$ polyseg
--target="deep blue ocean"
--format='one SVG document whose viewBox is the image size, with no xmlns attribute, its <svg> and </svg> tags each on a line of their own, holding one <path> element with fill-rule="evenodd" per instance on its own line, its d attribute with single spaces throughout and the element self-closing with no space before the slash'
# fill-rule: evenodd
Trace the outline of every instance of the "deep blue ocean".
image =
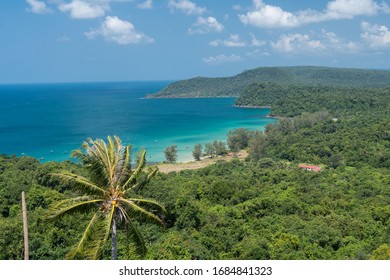
<svg viewBox="0 0 390 280">
<path fill-rule="evenodd" d="M 169 81 L 149 81 L 143 82 L 68 83 L 59 84 L 0 85 L 0 154 L 30 155 L 38 158 L 43 162 L 69 160 L 71 150 L 79 148 L 83 141 L 89 138 L 105 138 L 109 135 L 117 135 L 127 144 L 132 143 L 134 154 L 141 147 L 147 148 L 147 158 L 149 162 L 164 161 L 164 148 L 175 143 L 178 147 L 178 161 L 187 161 L 192 159 L 192 148 L 197 143 L 203 144 L 216 140 L 226 141 L 226 135 L 231 130 L 242 127 L 250 129 L 263 129 L 266 124 L 275 121 L 264 117 L 269 113 L 269 109 L 249 109 L 233 107 L 234 98 L 166 99 L 144 99 L 146 94 L 157 92 L 170 83 Z"/>
</svg>

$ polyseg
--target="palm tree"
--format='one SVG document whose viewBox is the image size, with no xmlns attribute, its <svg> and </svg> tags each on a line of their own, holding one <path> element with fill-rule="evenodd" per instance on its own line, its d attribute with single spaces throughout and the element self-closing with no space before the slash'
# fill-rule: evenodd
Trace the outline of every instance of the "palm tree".
<svg viewBox="0 0 390 280">
<path fill-rule="evenodd" d="M 89 179 L 66 171 L 51 174 L 52 175 L 75 186 L 85 193 L 85 195 L 61 201 L 52 207 L 47 218 L 54 218 L 77 211 L 88 211 L 94 208 L 94 213 L 79 242 L 66 256 L 67 259 L 99 259 L 102 255 L 102 250 L 111 232 L 112 240 L 112 259 L 117 259 L 116 232 L 118 223 L 124 224 L 128 234 L 136 245 L 137 250 L 142 256 L 147 251 L 142 237 L 134 224 L 134 220 L 140 217 L 142 221 L 147 220 L 163 224 L 160 213 L 165 213 L 165 209 L 157 202 L 136 197 L 132 197 L 157 173 L 157 169 L 148 173 L 144 173 L 146 151 L 142 149 L 138 155 L 136 167 L 132 170 L 131 161 L 131 145 L 124 146 L 119 138 L 115 136 L 113 138 L 109 136 L 107 144 L 103 139 L 94 140 L 89 139 L 82 144 L 81 149 L 72 152 L 72 157 L 79 158 L 89 175 Z"/>
</svg>

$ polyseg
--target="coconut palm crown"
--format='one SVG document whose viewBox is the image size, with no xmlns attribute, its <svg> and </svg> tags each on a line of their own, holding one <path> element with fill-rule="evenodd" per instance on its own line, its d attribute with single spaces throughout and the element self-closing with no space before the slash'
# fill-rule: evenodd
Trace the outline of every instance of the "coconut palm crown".
<svg viewBox="0 0 390 280">
<path fill-rule="evenodd" d="M 71 184 L 81 190 L 85 195 L 64 200 L 59 202 L 50 209 L 48 218 L 54 218 L 77 211 L 89 211 L 86 213 L 92 213 L 92 217 L 80 239 L 79 243 L 66 255 L 66 259 L 101 259 L 103 248 L 109 237 L 111 231 L 112 245 L 112 259 L 117 259 L 116 238 L 117 224 L 124 224 L 130 237 L 136 246 L 137 251 L 142 255 L 147 251 L 142 237 L 134 224 L 134 220 L 146 220 L 163 224 L 163 220 L 159 215 L 165 213 L 164 207 L 154 201 L 137 197 L 136 193 L 157 173 L 157 169 L 144 173 L 146 151 L 142 150 L 138 153 L 136 167 L 133 169 L 131 163 L 131 145 L 124 146 L 117 136 L 108 136 L 107 142 L 101 139 L 89 139 L 82 144 L 81 149 L 72 152 L 72 157 L 78 158 L 89 174 L 88 178 L 65 171 L 51 174 L 56 177 Z"/>
</svg>

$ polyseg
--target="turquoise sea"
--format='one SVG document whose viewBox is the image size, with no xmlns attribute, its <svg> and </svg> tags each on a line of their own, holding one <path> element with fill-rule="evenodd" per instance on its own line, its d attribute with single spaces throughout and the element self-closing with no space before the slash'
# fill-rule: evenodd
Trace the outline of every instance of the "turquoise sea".
<svg viewBox="0 0 390 280">
<path fill-rule="evenodd" d="M 226 141 L 228 131 L 242 127 L 250 129 L 263 129 L 266 124 L 275 121 L 264 117 L 269 113 L 269 109 L 249 109 L 233 107 L 234 98 L 170 99 L 144 99 L 145 94 L 153 93 L 168 85 L 170 81 L 149 81 L 147 82 L 122 82 L 10 85 L 0 85 L 0 154 L 14 154 L 18 156 L 27 155 L 39 158 L 43 161 L 60 161 L 70 159 L 70 152 L 78 148 L 86 138 L 105 138 L 109 135 L 118 135 L 126 144 L 130 143 L 134 145 L 134 153 L 141 147 L 146 147 L 148 162 L 164 161 L 164 148 L 175 143 L 178 147 L 178 161 L 192 160 L 192 148 L 197 143 L 206 143 L 216 140 Z"/>
</svg>

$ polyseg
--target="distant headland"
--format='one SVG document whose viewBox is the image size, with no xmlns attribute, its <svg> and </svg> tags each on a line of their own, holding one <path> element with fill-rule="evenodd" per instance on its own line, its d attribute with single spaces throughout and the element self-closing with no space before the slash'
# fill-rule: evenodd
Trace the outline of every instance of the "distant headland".
<svg viewBox="0 0 390 280">
<path fill-rule="evenodd" d="M 360 69 L 310 66 L 290 66 L 288 67 L 261 67 L 245 71 L 235 76 L 216 78 L 199 77 L 173 82 L 160 91 L 148 95 L 147 98 L 195 98 L 218 97 L 237 97 L 249 86 L 256 83 L 272 82 L 282 84 L 334 86 L 335 87 L 368 87 L 373 88 L 386 87 L 390 86 L 390 70 L 384 70 Z"/>
</svg>

